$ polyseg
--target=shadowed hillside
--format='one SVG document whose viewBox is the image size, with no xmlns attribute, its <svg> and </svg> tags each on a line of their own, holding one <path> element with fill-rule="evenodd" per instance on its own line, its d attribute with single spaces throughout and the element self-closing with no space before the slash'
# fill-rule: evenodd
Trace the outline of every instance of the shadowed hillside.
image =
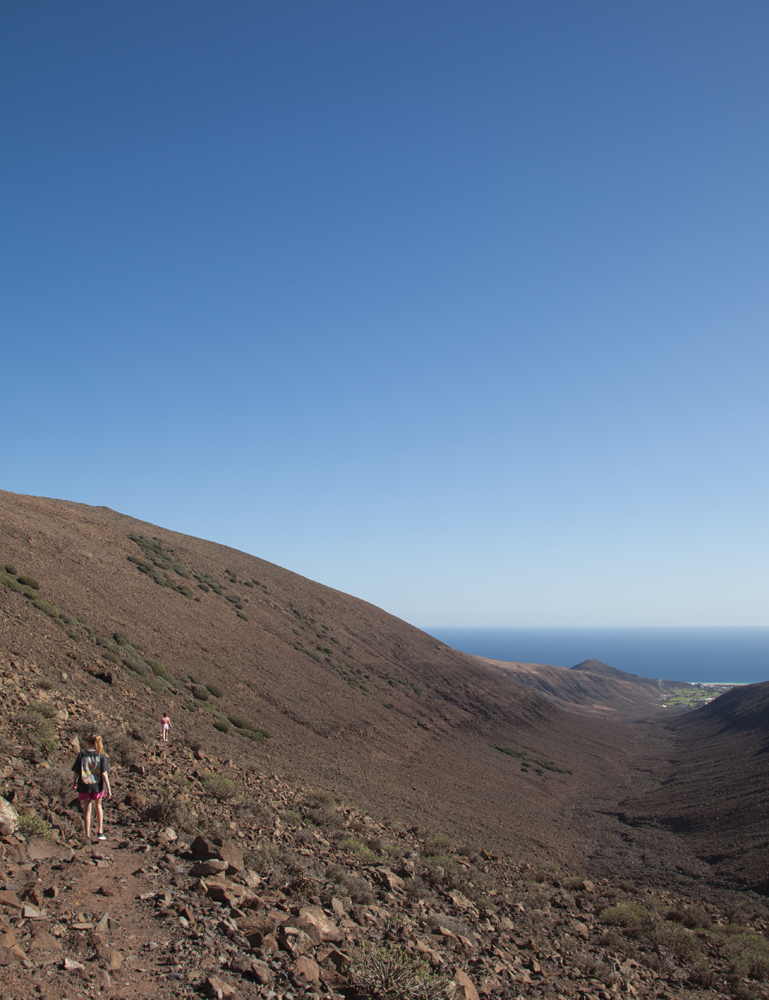
<svg viewBox="0 0 769 1000">
<path fill-rule="evenodd" d="M 727 881 L 745 884 L 765 893 L 769 891 L 769 721 L 769 682 L 734 688 L 702 708 L 672 720 L 667 726 L 675 738 L 674 751 L 668 766 L 660 772 L 660 783 L 643 796 L 632 796 L 625 804 L 627 822 L 637 826 L 655 826 L 684 835 L 691 851 Z"/>
</svg>

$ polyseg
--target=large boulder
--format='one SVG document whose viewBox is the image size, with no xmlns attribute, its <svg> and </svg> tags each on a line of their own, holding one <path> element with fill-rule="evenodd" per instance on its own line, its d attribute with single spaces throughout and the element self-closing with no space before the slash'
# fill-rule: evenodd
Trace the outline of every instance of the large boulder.
<svg viewBox="0 0 769 1000">
<path fill-rule="evenodd" d="M 4 798 L 0 798 L 0 835 L 5 836 L 11 836 L 16 833 L 19 828 L 19 816 L 15 808 Z"/>
</svg>

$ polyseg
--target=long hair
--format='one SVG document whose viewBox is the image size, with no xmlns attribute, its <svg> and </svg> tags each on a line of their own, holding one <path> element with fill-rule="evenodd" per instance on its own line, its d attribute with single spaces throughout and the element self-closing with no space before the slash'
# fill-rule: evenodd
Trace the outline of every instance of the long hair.
<svg viewBox="0 0 769 1000">
<path fill-rule="evenodd" d="M 93 733 L 88 737 L 87 742 L 89 746 L 94 748 L 98 754 L 102 754 L 103 750 L 103 745 L 101 737 L 97 733 Z"/>
</svg>

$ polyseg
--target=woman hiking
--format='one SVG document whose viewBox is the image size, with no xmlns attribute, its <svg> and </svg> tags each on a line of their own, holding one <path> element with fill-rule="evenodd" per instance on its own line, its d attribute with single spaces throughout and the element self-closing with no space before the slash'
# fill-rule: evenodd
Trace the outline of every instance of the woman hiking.
<svg viewBox="0 0 769 1000">
<path fill-rule="evenodd" d="M 86 840 L 90 841 L 91 819 L 92 805 L 96 804 L 96 815 L 98 826 L 98 841 L 106 840 L 103 830 L 103 814 L 102 801 L 106 788 L 107 797 L 111 799 L 111 790 L 108 773 L 109 769 L 108 757 L 103 753 L 102 737 L 93 732 L 86 740 L 87 748 L 80 751 L 71 770 L 78 776 L 74 786 L 83 810 L 85 834 Z"/>
</svg>

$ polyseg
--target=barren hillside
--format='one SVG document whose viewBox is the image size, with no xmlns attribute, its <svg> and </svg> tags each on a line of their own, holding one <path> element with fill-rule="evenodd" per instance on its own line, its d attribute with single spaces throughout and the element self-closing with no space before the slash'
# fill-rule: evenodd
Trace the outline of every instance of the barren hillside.
<svg viewBox="0 0 769 1000">
<path fill-rule="evenodd" d="M 767 870 L 750 825 L 738 818 L 730 832 L 710 821 L 727 799 L 744 801 L 738 816 L 763 816 L 762 716 L 723 732 L 714 720 L 724 699 L 671 725 L 618 718 L 654 712 L 657 683 L 611 670 L 562 671 L 551 666 L 491 664 L 452 649 L 376 607 L 241 552 L 144 523 L 101 507 L 0 493 L 0 562 L 14 569 L 0 589 L 0 645 L 6 656 L 67 673 L 69 683 L 131 724 L 152 732 L 162 709 L 170 711 L 178 737 L 204 741 L 212 752 L 241 762 L 258 761 L 276 773 L 318 785 L 366 807 L 376 815 L 425 826 L 514 857 L 561 859 L 593 871 L 624 871 L 642 878 L 653 858 L 656 870 L 691 879 L 703 878 L 719 856 L 754 851 L 746 885 L 764 885 Z M 685 828 L 676 817 L 688 808 L 714 829 L 707 850 L 675 831 Z M 589 700 L 616 719 L 561 710 Z M 518 682 L 527 671 L 550 690 L 550 700 Z M 35 591 L 17 582 L 26 575 L 40 586 Z"/>
<path fill-rule="evenodd" d="M 103 694 L 149 724 L 161 707 L 167 707 L 180 731 L 196 731 L 206 722 L 206 738 L 217 752 L 266 754 L 275 768 L 359 799 L 373 809 L 478 838 L 492 847 L 552 852 L 565 809 L 633 757 L 632 738 L 608 726 L 601 733 L 520 685 L 373 606 L 241 552 L 146 524 L 107 509 L 1 493 L 2 561 L 40 584 L 37 594 L 67 617 L 52 619 L 19 594 L 0 587 L 2 642 L 7 651 L 68 669 L 74 676 L 91 673 L 110 676 Z M 216 728 L 211 709 L 243 716 L 271 734 L 263 749 Z M 191 696 L 191 677 L 220 689 L 224 694 L 205 703 Z M 555 851 L 583 850 L 579 832 L 570 829 Z M 146 659 L 160 663 L 168 678 L 146 667 Z"/>
</svg>

